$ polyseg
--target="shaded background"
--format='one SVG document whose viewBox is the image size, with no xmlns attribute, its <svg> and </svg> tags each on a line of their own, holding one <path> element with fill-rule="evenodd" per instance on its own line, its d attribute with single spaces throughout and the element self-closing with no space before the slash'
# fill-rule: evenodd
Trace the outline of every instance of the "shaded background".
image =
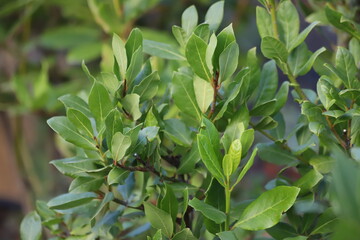
<svg viewBox="0 0 360 240">
<path fill-rule="evenodd" d="M 85 60 L 88 67 L 94 75 L 113 67 L 106 64 L 112 56 L 110 45 L 111 36 L 114 31 L 125 39 L 133 27 L 139 27 L 147 39 L 176 44 L 171 34 L 172 25 L 180 25 L 181 14 L 185 8 L 193 4 L 197 7 L 200 20 L 204 18 L 207 9 L 215 1 L 209 0 L 31 0 L 0 0 L 0 239 L 19 239 L 18 229 L 22 217 L 33 208 L 36 199 L 48 200 L 54 196 L 67 191 L 69 179 L 60 174 L 49 164 L 50 160 L 74 155 L 65 144 L 46 124 L 46 120 L 52 116 L 64 114 L 64 110 L 57 98 L 67 93 L 76 93 L 87 92 L 91 86 L 81 68 L 81 61 Z M 254 0 L 226 0 L 224 18 L 221 28 L 232 22 L 240 48 L 240 67 L 243 66 L 247 50 L 255 46 L 259 47 L 260 39 L 256 29 L 255 8 L 258 3 Z M 247 190 L 243 198 L 254 196 L 261 190 L 264 183 L 275 176 L 278 170 L 275 166 L 258 162 L 253 171 L 247 178 L 244 186 Z M 329 49 L 340 42 L 330 29 L 321 27 L 311 33 L 308 39 L 310 50 L 314 51 L 324 45 Z M 286 118 L 288 130 L 294 125 L 299 113 L 298 107 L 290 97 L 289 102 L 283 113 Z M 297 1 L 297 6 L 303 19 L 316 9 L 315 1 Z M 314 71 L 299 79 L 302 87 L 314 89 L 318 76 Z M 257 142 L 266 140 L 257 135 Z M 302 20 L 302 28 L 308 24 Z"/>
</svg>

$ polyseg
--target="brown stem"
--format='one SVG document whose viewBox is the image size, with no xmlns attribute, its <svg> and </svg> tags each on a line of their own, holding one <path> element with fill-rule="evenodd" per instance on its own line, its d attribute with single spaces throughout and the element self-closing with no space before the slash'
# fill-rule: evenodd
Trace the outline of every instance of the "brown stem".
<svg viewBox="0 0 360 240">
<path fill-rule="evenodd" d="M 125 77 L 123 81 L 122 98 L 123 97 L 125 97 L 127 92 L 127 81 Z"/>
<path fill-rule="evenodd" d="M 118 163 L 120 162 L 114 162 L 114 165 L 120 168 L 133 172 L 137 171 L 142 172 L 150 172 L 154 174 L 160 178 L 162 182 L 164 180 L 174 182 L 181 182 L 180 180 L 173 177 L 169 177 L 167 176 L 161 175 L 161 173 L 157 171 L 154 167 L 146 165 L 144 167 L 140 166 L 126 166 L 123 164 Z"/>
<path fill-rule="evenodd" d="M 219 73 L 218 71 L 217 71 L 212 79 L 211 84 L 213 88 L 213 100 L 211 106 L 211 107 L 210 111 L 208 115 L 209 120 L 213 114 L 214 114 L 216 105 L 216 101 L 219 88 L 220 88 L 220 84 L 218 83 Z"/>
</svg>

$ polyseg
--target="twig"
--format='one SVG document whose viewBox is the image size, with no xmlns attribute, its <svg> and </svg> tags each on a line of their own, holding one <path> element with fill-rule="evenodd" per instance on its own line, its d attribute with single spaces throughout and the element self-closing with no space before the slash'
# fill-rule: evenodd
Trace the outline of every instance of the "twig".
<svg viewBox="0 0 360 240">
<path fill-rule="evenodd" d="M 217 71 L 212 79 L 211 84 L 213 88 L 213 98 L 210 111 L 208 115 L 209 120 L 213 114 L 214 114 L 216 106 L 216 102 L 218 91 L 220 87 L 220 86 L 219 82 L 218 84 L 219 72 Z"/>
</svg>

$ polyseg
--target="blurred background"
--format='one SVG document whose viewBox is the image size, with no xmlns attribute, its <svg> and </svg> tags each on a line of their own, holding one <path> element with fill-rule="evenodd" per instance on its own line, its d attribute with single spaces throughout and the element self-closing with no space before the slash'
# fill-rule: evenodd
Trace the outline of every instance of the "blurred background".
<svg viewBox="0 0 360 240">
<path fill-rule="evenodd" d="M 36 199 L 49 200 L 51 197 L 67 191 L 69 180 L 56 171 L 49 163 L 50 160 L 71 156 L 73 154 L 45 123 L 51 116 L 64 114 L 64 109 L 58 100 L 59 96 L 69 93 L 81 94 L 89 90 L 90 83 L 81 69 L 81 62 L 83 59 L 94 76 L 113 67 L 108 62 L 112 60 L 111 37 L 113 31 L 125 39 L 133 27 L 139 27 L 143 33 L 144 38 L 177 45 L 171 33 L 171 26 L 180 25 L 181 15 L 185 8 L 193 4 L 197 7 L 201 20 L 210 5 L 216 1 L 210 0 L 0 0 L 0 239 L 19 239 L 18 229 L 22 217 L 33 208 Z M 226 0 L 223 27 L 232 23 L 240 46 L 240 67 L 243 66 L 247 50 L 260 44 L 260 39 L 256 28 L 255 9 L 259 3 L 255 0 Z M 319 28 L 309 36 L 310 50 L 314 51 L 324 45 L 330 49 L 342 39 L 327 28 Z M 272 166 L 258 164 L 256 172 L 247 180 L 249 189 L 258 190 L 279 170 Z M 294 1 L 300 11 L 303 27 L 308 24 L 303 20 L 311 14 L 315 14 L 317 9 L 325 1 Z M 296 120 L 300 110 L 290 97 L 287 110 L 288 129 Z M 314 71 L 300 80 L 303 87 L 312 88 L 316 85 L 317 75 Z M 266 141 L 258 135 L 258 141 Z"/>
</svg>

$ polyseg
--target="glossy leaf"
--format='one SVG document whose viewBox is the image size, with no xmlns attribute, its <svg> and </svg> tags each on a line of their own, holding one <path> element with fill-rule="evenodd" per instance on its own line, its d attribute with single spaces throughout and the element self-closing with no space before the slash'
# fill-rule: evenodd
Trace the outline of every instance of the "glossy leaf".
<svg viewBox="0 0 360 240">
<path fill-rule="evenodd" d="M 185 74 L 179 72 L 175 72 L 172 80 L 173 88 L 173 95 L 174 101 L 177 107 L 184 113 L 194 117 L 196 119 L 200 121 L 201 117 L 201 112 L 198 105 L 196 101 L 196 97 L 194 89 L 193 81 L 191 77 Z M 188 103 L 186 104 L 183 103 Z"/>
<path fill-rule="evenodd" d="M 239 55 L 239 48 L 237 43 L 236 42 L 232 42 L 232 43 L 228 45 L 220 55 L 219 58 L 219 81 L 222 82 L 230 78 L 237 68 Z"/>
<path fill-rule="evenodd" d="M 323 177 L 318 171 L 314 170 L 310 170 L 309 172 L 295 182 L 294 181 L 294 186 L 298 187 L 302 190 L 300 190 L 300 194 L 303 194 L 311 190 Z"/>
<path fill-rule="evenodd" d="M 193 207 L 196 211 L 200 211 L 204 216 L 210 219 L 216 223 L 219 224 L 225 221 L 226 217 L 225 213 L 208 204 L 205 203 L 196 198 L 193 198 L 193 199 L 189 201 L 189 205 Z"/>
<path fill-rule="evenodd" d="M 265 57 L 270 58 L 268 59 L 280 60 L 280 61 L 285 63 L 287 61 L 288 53 L 288 52 L 284 44 L 278 40 L 272 37 L 268 36 L 267 36 L 263 38 L 261 44 L 261 50 Z"/>
<path fill-rule="evenodd" d="M 143 101 L 152 99 L 157 93 L 159 84 L 160 82 L 160 78 L 158 74 L 159 73 L 155 71 L 153 72 L 142 80 L 139 84 L 135 86 L 132 92 L 140 96 L 140 102 L 144 102 Z"/>
<path fill-rule="evenodd" d="M 162 210 L 147 202 L 144 202 L 145 215 L 148 220 L 152 226 L 156 229 L 160 229 L 163 234 L 169 238 L 172 236 L 173 232 L 173 222 L 171 216 L 166 212 Z"/>
<path fill-rule="evenodd" d="M 48 125 L 56 132 L 65 140 L 77 146 L 87 149 L 92 150 L 96 150 L 96 146 L 95 142 L 91 139 L 82 135 L 77 131 L 76 127 L 72 124 L 68 118 L 64 117 L 53 117 L 47 121 Z"/>
<path fill-rule="evenodd" d="M 111 101 L 108 93 L 106 89 L 102 84 L 95 82 L 93 85 L 89 95 L 89 108 L 92 113 L 97 121 L 97 125 L 102 124 L 105 118 L 113 108 L 113 105 Z"/>
<path fill-rule="evenodd" d="M 296 187 L 279 186 L 262 194 L 245 209 L 239 220 L 235 225 L 247 230 L 251 230 L 254 231 L 268 228 L 273 226 L 280 221 L 282 213 L 287 211 L 294 203 L 298 194 L 299 194 L 300 189 Z"/>
<path fill-rule="evenodd" d="M 210 81 L 212 77 L 212 76 L 208 67 L 207 68 L 206 59 L 206 52 L 207 46 L 206 42 L 196 35 L 192 34 L 187 43 L 185 51 L 186 57 L 190 65 L 195 73 L 200 77 L 205 80 Z"/>
<path fill-rule="evenodd" d="M 131 138 L 128 136 L 124 135 L 120 132 L 116 132 L 113 137 L 111 147 L 112 145 L 111 151 L 113 159 L 113 161 L 119 162 L 125 155 L 126 151 L 130 146 L 131 144 Z"/>
<path fill-rule="evenodd" d="M 118 35 L 114 34 L 112 40 L 112 47 L 113 51 L 119 71 L 120 71 L 121 80 L 125 79 L 125 76 L 127 68 L 128 62 L 127 55 L 124 42 L 123 41 Z"/>
<path fill-rule="evenodd" d="M 60 195 L 52 199 L 48 202 L 48 206 L 53 209 L 64 210 L 62 209 L 67 209 L 79 206 L 87 203 L 97 197 L 97 194 L 90 192 L 86 192 L 84 193 L 68 193 Z"/>
<path fill-rule="evenodd" d="M 181 19 L 182 27 L 185 31 L 187 36 L 190 36 L 193 30 L 194 30 L 198 23 L 198 14 L 196 9 L 193 5 L 189 7 L 183 12 Z"/>
</svg>

